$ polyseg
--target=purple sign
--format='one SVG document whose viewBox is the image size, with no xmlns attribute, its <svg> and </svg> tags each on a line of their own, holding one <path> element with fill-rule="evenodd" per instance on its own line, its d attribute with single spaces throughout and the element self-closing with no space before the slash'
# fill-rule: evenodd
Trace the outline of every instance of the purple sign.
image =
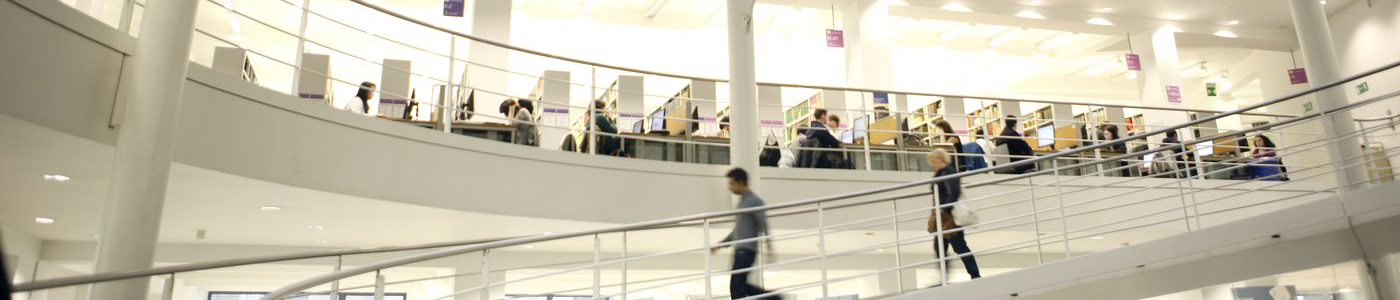
<svg viewBox="0 0 1400 300">
<path fill-rule="evenodd" d="M 883 104 L 889 104 L 889 95 L 886 93 L 880 93 L 878 92 L 873 94 L 874 102 L 874 103 L 878 105 Z"/>
<path fill-rule="evenodd" d="M 1308 83 L 1308 80 L 1306 72 L 1304 68 L 1297 68 L 1295 69 L 1289 69 L 1288 74 L 1291 84 L 1299 84 Z"/>
<path fill-rule="evenodd" d="M 763 125 L 781 126 L 784 125 L 782 121 L 772 120 L 762 120 L 760 123 Z"/>
<path fill-rule="evenodd" d="M 1140 58 L 1138 54 L 1126 54 L 1125 61 L 1128 69 L 1134 71 L 1140 71 L 1142 70 Z"/>
<path fill-rule="evenodd" d="M 1166 92 L 1167 98 L 1170 103 L 1182 103 L 1182 96 L 1181 91 L 1179 86 L 1167 85 L 1166 88 Z"/>
<path fill-rule="evenodd" d="M 444 16 L 459 17 L 464 17 L 464 8 L 465 0 L 444 0 L 444 9 L 443 14 Z"/>
<path fill-rule="evenodd" d="M 843 31 L 838 29 L 826 29 L 826 39 L 828 47 L 844 47 L 844 42 Z"/>
</svg>

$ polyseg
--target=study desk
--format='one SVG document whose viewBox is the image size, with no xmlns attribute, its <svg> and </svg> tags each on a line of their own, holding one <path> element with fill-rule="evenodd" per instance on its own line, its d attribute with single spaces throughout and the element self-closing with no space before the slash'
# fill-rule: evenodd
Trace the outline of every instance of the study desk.
<svg viewBox="0 0 1400 300">
<path fill-rule="evenodd" d="M 451 133 L 486 139 L 509 143 L 511 143 L 514 127 L 508 124 L 487 122 L 452 122 Z M 409 120 L 388 118 L 381 115 L 376 118 L 402 123 L 429 129 L 440 130 L 438 122 L 425 120 Z"/>
</svg>

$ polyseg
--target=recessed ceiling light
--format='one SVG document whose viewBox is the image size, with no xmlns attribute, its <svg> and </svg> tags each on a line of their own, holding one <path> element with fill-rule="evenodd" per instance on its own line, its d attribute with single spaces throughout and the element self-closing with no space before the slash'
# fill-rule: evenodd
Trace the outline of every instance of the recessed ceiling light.
<svg viewBox="0 0 1400 300">
<path fill-rule="evenodd" d="M 957 3 L 951 3 L 941 7 L 942 9 L 951 11 L 966 12 L 972 12 L 972 10 L 964 5 Z"/>
<path fill-rule="evenodd" d="M 1114 10 L 1114 8 L 1112 7 L 1104 7 L 1099 10 L 1105 12 L 1110 12 Z"/>
<path fill-rule="evenodd" d="M 325 226 L 317 225 L 311 225 L 306 227 L 309 229 L 318 230 L 322 230 L 326 228 Z"/>
<path fill-rule="evenodd" d="M 1093 18 L 1091 19 L 1086 21 L 1087 23 L 1095 25 L 1110 26 L 1115 25 L 1112 22 L 1103 18 Z"/>
<path fill-rule="evenodd" d="M 278 206 L 261 206 L 260 209 L 264 211 L 278 211 L 282 210 L 282 207 Z"/>
<path fill-rule="evenodd" d="M 1126 78 L 1130 80 L 1134 80 L 1137 79 L 1138 76 L 1136 71 L 1129 71 L 1126 76 Z"/>
<path fill-rule="evenodd" d="M 1230 31 L 1226 30 L 1221 30 L 1214 33 L 1215 36 L 1223 37 L 1228 38 L 1238 38 L 1238 35 Z"/>
<path fill-rule="evenodd" d="M 1181 20 L 1186 18 L 1186 15 L 1182 14 L 1178 14 L 1174 16 L 1173 15 L 1172 19 L 1177 20 Z"/>
<path fill-rule="evenodd" d="M 55 220 L 51 218 L 41 217 L 35 217 L 34 221 L 39 224 L 46 224 L 44 225 L 50 224 L 54 224 Z"/>
<path fill-rule="evenodd" d="M 1031 5 L 1040 5 L 1044 3 L 1044 1 L 1040 0 L 1035 0 L 1028 3 Z"/>
<path fill-rule="evenodd" d="M 1102 236 L 1094 236 L 1089 239 L 1096 240 L 1101 240 L 1105 238 Z"/>
<path fill-rule="evenodd" d="M 1350 293 L 1355 291 L 1354 289 L 1348 288 L 1342 288 L 1337 291 L 1337 292 L 1342 293 Z"/>
<path fill-rule="evenodd" d="M 1321 1 L 1319 2 L 1323 5 L 1327 5 L 1327 1 L 1323 0 L 1325 1 Z"/>
<path fill-rule="evenodd" d="M 885 250 L 884 248 L 880 248 L 876 250 L 879 252 L 884 252 Z"/>
<path fill-rule="evenodd" d="M 1241 22 L 1237 20 L 1232 20 L 1227 22 L 1228 25 L 1237 25 Z"/>
<path fill-rule="evenodd" d="M 1027 10 L 1028 11 L 1022 11 L 1016 14 L 1015 16 L 1023 18 L 1038 19 L 1044 19 L 1046 18 L 1042 15 L 1036 12 Z"/>
<path fill-rule="evenodd" d="M 71 177 L 63 175 L 53 174 L 47 174 L 43 176 L 45 180 L 61 182 L 66 182 L 71 180 Z"/>
</svg>

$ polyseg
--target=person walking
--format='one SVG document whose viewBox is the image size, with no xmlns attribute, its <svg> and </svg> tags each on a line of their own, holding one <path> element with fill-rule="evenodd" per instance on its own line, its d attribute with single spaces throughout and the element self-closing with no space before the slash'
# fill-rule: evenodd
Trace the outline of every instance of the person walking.
<svg viewBox="0 0 1400 300">
<path fill-rule="evenodd" d="M 960 200 L 962 192 L 960 177 L 933 183 L 930 188 L 935 192 L 938 198 L 937 202 L 940 208 L 932 211 L 928 223 L 928 232 L 932 233 L 960 228 L 954 222 L 952 204 Z M 980 272 L 976 260 L 967 244 L 965 230 L 951 233 L 944 233 L 940 236 L 935 238 L 935 252 L 938 258 L 942 259 L 950 246 L 960 256 L 964 266 L 972 279 L 980 278 Z M 934 177 L 948 176 L 957 173 L 950 163 L 952 159 L 946 150 L 940 149 L 935 149 L 927 155 L 927 161 L 934 170 L 938 170 Z"/>
<path fill-rule="evenodd" d="M 758 241 L 752 239 L 765 236 L 769 233 L 769 229 L 765 212 L 761 211 L 752 212 L 736 215 L 735 226 L 729 235 L 720 242 L 721 244 L 733 241 L 742 241 L 734 244 L 733 270 L 737 271 L 750 268 L 754 265 L 758 252 Z M 742 197 L 735 209 L 743 209 L 763 206 L 764 202 L 748 188 L 748 174 L 741 168 L 733 168 L 726 174 L 729 192 Z M 748 277 L 749 271 L 731 273 L 730 288 L 730 298 L 738 299 L 770 293 L 760 287 L 748 283 Z M 712 254 L 717 252 L 725 246 L 715 246 L 710 249 Z M 760 299 L 780 299 L 779 295 L 768 295 Z M 766 243 L 770 254 L 772 253 L 771 243 Z"/>
</svg>

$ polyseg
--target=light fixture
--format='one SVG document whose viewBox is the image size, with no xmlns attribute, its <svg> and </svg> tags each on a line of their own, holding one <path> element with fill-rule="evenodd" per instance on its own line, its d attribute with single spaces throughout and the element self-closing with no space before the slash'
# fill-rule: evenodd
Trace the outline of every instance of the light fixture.
<svg viewBox="0 0 1400 300">
<path fill-rule="evenodd" d="M 973 29 L 975 25 L 970 23 L 968 24 L 959 24 L 940 34 L 939 39 L 939 43 L 946 43 L 951 41 L 964 34 L 965 34 Z"/>
<path fill-rule="evenodd" d="M 321 244 L 326 244 L 329 242 L 325 240 L 317 240 L 313 242 L 316 242 L 314 243 Z"/>
<path fill-rule="evenodd" d="M 1034 11 L 1026 10 L 1027 11 L 1022 11 L 1016 14 L 1015 16 L 1023 18 L 1036 19 L 1044 19 L 1046 18 L 1042 15 Z"/>
<path fill-rule="evenodd" d="M 884 248 L 881 248 L 877 249 L 877 252 L 884 252 L 885 250 Z"/>
<path fill-rule="evenodd" d="M 1319 2 L 1323 5 L 1327 5 L 1327 1 L 1324 0 Z"/>
<path fill-rule="evenodd" d="M 1053 49 L 1064 44 L 1070 40 L 1078 37 L 1078 33 L 1065 33 L 1061 32 L 1039 43 L 1037 47 L 1038 51 L 1048 51 Z"/>
<path fill-rule="evenodd" d="M 1189 66 L 1186 68 L 1180 71 L 1180 78 L 1186 78 L 1201 74 L 1208 70 L 1203 60 L 1203 62 Z"/>
<path fill-rule="evenodd" d="M 555 233 L 551 231 L 547 231 L 542 233 L 544 235 L 552 235 Z"/>
<path fill-rule="evenodd" d="M 1354 289 L 1348 288 L 1342 288 L 1337 290 L 1338 293 L 1350 293 L 1355 291 Z M 1325 1 L 1324 2 L 1325 4 Z"/>
<path fill-rule="evenodd" d="M 1096 17 L 1088 20 L 1087 19 L 1086 23 L 1096 25 L 1107 26 L 1111 26 L 1115 24 L 1112 22 L 1103 18 Z"/>
<path fill-rule="evenodd" d="M 46 225 L 55 223 L 55 219 L 43 217 L 36 217 L 34 220 L 37 223 Z"/>
<path fill-rule="evenodd" d="M 1114 10 L 1114 8 L 1112 7 L 1103 7 L 1099 10 L 1105 12 L 1110 12 Z"/>
<path fill-rule="evenodd" d="M 989 42 L 988 46 L 992 48 L 1000 47 L 1011 40 L 1020 36 L 1024 34 L 1027 30 L 1023 28 L 1011 28 L 992 38 Z"/>
<path fill-rule="evenodd" d="M 964 12 L 972 12 L 972 10 L 964 5 L 957 3 L 951 3 L 941 7 L 942 9 L 951 11 Z"/>
<path fill-rule="evenodd" d="M 1045 2 L 1041 0 L 1035 0 L 1030 2 L 1029 1 L 1029 5 L 1041 5 Z"/>
<path fill-rule="evenodd" d="M 1174 20 L 1181 20 L 1186 18 L 1186 15 L 1182 14 L 1178 14 L 1174 16 L 1171 18 Z"/>
<path fill-rule="evenodd" d="M 1126 76 L 1126 78 L 1130 80 L 1134 80 L 1137 79 L 1138 76 L 1136 71 L 1129 71 Z"/>
<path fill-rule="evenodd" d="M 53 174 L 46 174 L 45 176 L 44 174 L 44 179 L 49 181 L 66 182 L 71 180 L 71 177 L 63 175 Z"/>
<path fill-rule="evenodd" d="M 322 230 L 326 228 L 325 226 L 317 225 L 311 225 L 306 227 L 309 229 L 318 230 Z"/>
<path fill-rule="evenodd" d="M 1106 237 L 1100 236 L 1093 236 L 1089 238 L 1093 240 L 1102 240 Z"/>
<path fill-rule="evenodd" d="M 1231 20 L 1226 23 L 1229 25 L 1237 25 L 1241 22 L 1237 20 Z"/>
<path fill-rule="evenodd" d="M 279 211 L 283 208 L 279 206 L 261 206 L 260 209 L 264 211 Z"/>
<path fill-rule="evenodd" d="M 532 245 L 525 245 L 523 246 L 522 247 L 522 248 L 529 249 L 531 249 L 535 247 Z"/>
<path fill-rule="evenodd" d="M 1238 38 L 1239 36 L 1232 32 L 1227 30 L 1221 30 L 1214 33 L 1215 37 L 1216 36 L 1228 38 Z"/>
<path fill-rule="evenodd" d="M 650 19 L 655 17 L 662 9 L 666 5 L 669 0 L 654 0 L 647 13 L 646 18 Z"/>
</svg>

